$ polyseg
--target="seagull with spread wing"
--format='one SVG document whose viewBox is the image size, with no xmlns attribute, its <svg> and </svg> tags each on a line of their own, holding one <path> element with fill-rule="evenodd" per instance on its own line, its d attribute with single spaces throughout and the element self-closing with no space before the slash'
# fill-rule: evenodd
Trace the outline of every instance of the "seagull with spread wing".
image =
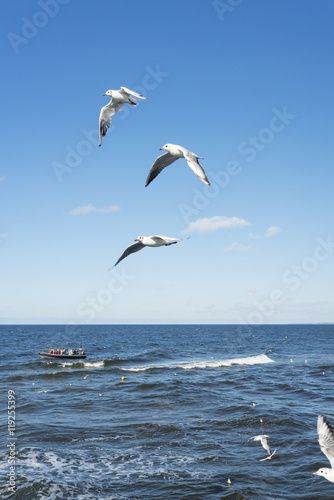
<svg viewBox="0 0 334 500">
<path fill-rule="evenodd" d="M 115 113 L 120 111 L 125 103 L 135 106 L 139 103 L 130 96 L 135 96 L 142 99 L 147 99 L 142 95 L 125 87 L 121 87 L 121 90 L 109 90 L 103 95 L 112 97 L 109 103 L 101 109 L 99 120 L 99 146 L 101 146 L 102 141 L 102 137 L 106 136 L 107 131 L 110 126 L 111 122 L 111 118 Z"/>
<path fill-rule="evenodd" d="M 266 435 L 258 435 L 249 439 L 249 441 L 251 440 L 256 441 L 260 441 L 263 448 L 267 451 L 268 455 L 266 458 L 259 460 L 262 461 L 269 459 L 275 454 L 277 450 L 275 449 L 273 453 L 272 453 L 269 445 L 267 439 L 270 436 Z"/>
<path fill-rule="evenodd" d="M 114 267 L 122 260 L 129 255 L 138 251 L 146 247 L 146 246 L 151 247 L 169 246 L 170 245 L 175 244 L 179 241 L 182 241 L 182 239 L 158 235 L 152 236 L 140 236 L 134 240 L 137 242 L 127 247 L 118 260 L 115 264 Z"/>
<path fill-rule="evenodd" d="M 181 146 L 173 144 L 167 144 L 159 149 L 167 151 L 163 155 L 159 156 L 155 161 L 151 169 L 147 178 L 145 187 L 147 187 L 159 174 L 164 168 L 168 166 L 175 161 L 180 158 L 185 158 L 189 166 L 194 173 L 201 181 L 207 185 L 211 185 L 206 175 L 204 170 L 199 163 L 197 159 L 203 159 L 190 151 Z"/>
<path fill-rule="evenodd" d="M 329 481 L 334 483 L 334 432 L 329 423 L 326 417 L 320 414 L 318 417 L 317 425 L 318 439 L 321 451 L 323 452 L 331 464 L 331 468 L 322 468 L 312 474 L 322 476 Z"/>
</svg>

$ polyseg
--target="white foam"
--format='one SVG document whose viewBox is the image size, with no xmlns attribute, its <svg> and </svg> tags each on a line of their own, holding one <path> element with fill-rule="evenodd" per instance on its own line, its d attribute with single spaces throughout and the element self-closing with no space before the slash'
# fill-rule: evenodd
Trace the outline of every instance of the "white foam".
<svg viewBox="0 0 334 500">
<path fill-rule="evenodd" d="M 233 358 L 231 359 L 205 362 L 198 362 L 194 361 L 193 363 L 187 363 L 180 367 L 184 369 L 203 368 L 215 368 L 224 366 L 241 365 L 250 365 L 270 363 L 274 361 L 265 354 L 258 355 L 244 358 Z"/>
<path fill-rule="evenodd" d="M 67 368 L 75 367 L 77 364 L 79 368 L 82 368 L 82 365 L 87 368 L 100 368 L 104 367 L 104 361 L 86 362 L 82 362 L 75 361 L 71 362 L 68 362 L 60 363 L 62 367 Z"/>
<path fill-rule="evenodd" d="M 152 369 L 166 369 L 170 368 L 174 369 L 179 368 L 187 370 L 193 369 L 206 368 L 217 368 L 225 366 L 238 365 L 249 365 L 262 364 L 274 362 L 271 358 L 264 354 L 242 358 L 235 358 L 222 360 L 210 361 L 198 361 L 175 363 L 157 364 L 145 365 L 137 366 L 129 368 L 122 368 L 123 371 L 128 371 L 137 372 L 144 371 Z"/>
</svg>

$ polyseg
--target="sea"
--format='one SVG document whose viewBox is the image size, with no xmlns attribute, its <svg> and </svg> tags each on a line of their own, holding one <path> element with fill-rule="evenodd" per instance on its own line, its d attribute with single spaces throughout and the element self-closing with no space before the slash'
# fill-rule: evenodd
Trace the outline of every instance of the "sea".
<svg viewBox="0 0 334 500">
<path fill-rule="evenodd" d="M 112 500 L 216 500 L 220 499 L 289 500 L 334 500 L 334 484 L 312 473 L 330 464 L 319 448 L 317 437 L 317 417 L 321 412 L 334 425 L 334 325 L 298 325 L 63 325 L 8 325 L 0 327 L 1 413 L 0 499 L 25 500 L 91 499 Z M 88 357 L 82 361 L 43 360 L 37 352 L 55 348 L 77 348 L 82 345 Z M 271 459 L 263 460 L 268 454 L 259 442 L 249 439 L 265 433 L 272 451 L 277 450 Z"/>
</svg>

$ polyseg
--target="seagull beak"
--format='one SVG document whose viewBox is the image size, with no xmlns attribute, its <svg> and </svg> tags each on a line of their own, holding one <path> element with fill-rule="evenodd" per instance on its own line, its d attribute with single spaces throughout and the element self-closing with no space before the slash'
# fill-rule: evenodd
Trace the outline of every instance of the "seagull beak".
<svg viewBox="0 0 334 500">
<path fill-rule="evenodd" d="M 139 241 L 137 237 L 134 241 Z"/>
<path fill-rule="evenodd" d="M 108 94 L 103 94 L 103 96 L 106 96 Z"/>
<path fill-rule="evenodd" d="M 311 474 L 313 475 L 319 475 L 318 472 L 314 472 L 314 473 Z"/>
</svg>

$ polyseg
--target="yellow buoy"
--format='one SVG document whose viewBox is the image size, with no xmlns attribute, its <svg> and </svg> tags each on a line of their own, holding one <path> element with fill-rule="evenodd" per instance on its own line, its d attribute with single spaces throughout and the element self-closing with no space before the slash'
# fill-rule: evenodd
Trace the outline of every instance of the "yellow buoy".
<svg viewBox="0 0 334 500">
<path fill-rule="evenodd" d="M 122 381 L 123 383 L 125 378 L 123 375 L 121 379 Z"/>
</svg>

